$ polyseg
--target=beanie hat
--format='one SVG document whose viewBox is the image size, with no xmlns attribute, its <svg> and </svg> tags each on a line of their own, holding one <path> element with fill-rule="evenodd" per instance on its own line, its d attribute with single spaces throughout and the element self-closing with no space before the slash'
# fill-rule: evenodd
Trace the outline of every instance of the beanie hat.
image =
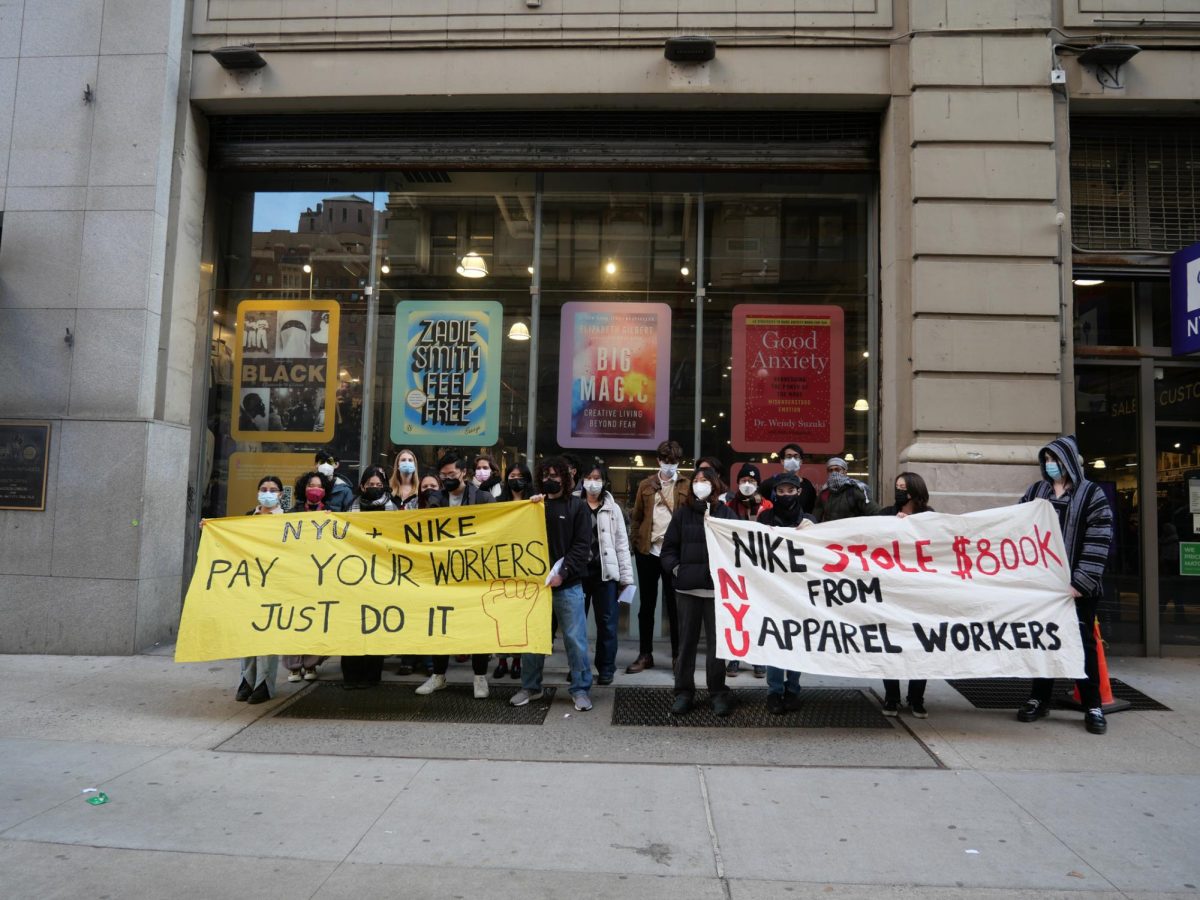
<svg viewBox="0 0 1200 900">
<path fill-rule="evenodd" d="M 747 476 L 754 478 L 756 482 L 761 482 L 761 478 L 760 471 L 757 466 L 752 463 L 748 462 L 743 464 L 739 470 L 737 477 L 738 481 Z"/>
</svg>

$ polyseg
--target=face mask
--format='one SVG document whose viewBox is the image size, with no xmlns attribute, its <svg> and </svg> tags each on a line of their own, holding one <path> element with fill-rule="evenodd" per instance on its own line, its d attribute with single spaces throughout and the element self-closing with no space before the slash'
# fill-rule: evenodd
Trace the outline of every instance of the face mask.
<svg viewBox="0 0 1200 900">
<path fill-rule="evenodd" d="M 367 487 L 362 490 L 362 497 L 369 502 L 376 503 L 382 498 L 384 491 L 383 487 Z"/>
<path fill-rule="evenodd" d="M 758 487 L 756 483 L 752 482 L 741 482 L 738 488 L 740 493 L 745 497 L 752 497 L 757 491 Z"/>
<path fill-rule="evenodd" d="M 693 483 L 692 487 L 694 495 L 700 500 L 706 500 L 710 497 L 712 490 L 712 485 L 705 481 Z"/>
<path fill-rule="evenodd" d="M 678 464 L 660 463 L 660 475 L 663 479 L 670 480 L 675 479 L 678 469 Z"/>
<path fill-rule="evenodd" d="M 327 477 L 332 478 L 336 468 L 331 464 L 327 463 L 323 463 L 317 466 L 317 471 Z"/>
<path fill-rule="evenodd" d="M 562 482 L 555 480 L 543 480 L 542 486 L 545 493 L 549 495 L 555 495 L 562 491 Z"/>
<path fill-rule="evenodd" d="M 786 515 L 794 513 L 799 507 L 799 494 L 777 494 L 774 501 L 774 507 L 782 513 Z"/>
<path fill-rule="evenodd" d="M 475 470 L 475 480 L 481 484 L 490 479 L 491 475 L 490 469 L 484 468 L 480 468 Z"/>
<path fill-rule="evenodd" d="M 435 489 L 430 488 L 425 489 L 420 491 L 420 502 L 427 507 L 437 492 Z"/>
<path fill-rule="evenodd" d="M 599 495 L 603 487 L 603 482 L 600 480 L 585 480 L 583 484 L 585 491 L 590 495 L 594 497 Z"/>
<path fill-rule="evenodd" d="M 521 493 L 524 493 L 528 483 L 525 479 L 521 478 L 508 479 L 508 484 L 511 490 Z"/>
<path fill-rule="evenodd" d="M 1061 466 L 1055 462 L 1047 462 L 1045 465 L 1045 473 L 1053 480 L 1059 480 L 1063 474 Z"/>
<path fill-rule="evenodd" d="M 267 508 L 273 508 L 279 504 L 280 497 L 277 492 L 260 491 L 258 494 L 258 501 L 260 507 Z"/>
<path fill-rule="evenodd" d="M 894 502 L 895 507 L 900 508 L 907 504 L 910 498 L 909 491 L 902 489 L 895 489 Z"/>
<path fill-rule="evenodd" d="M 839 490 L 849 483 L 849 478 L 847 474 L 835 471 L 828 474 L 827 485 L 829 489 L 835 491 Z"/>
<path fill-rule="evenodd" d="M 416 470 L 416 466 L 414 462 L 409 460 L 402 460 L 398 463 L 397 468 L 400 474 L 407 476 L 414 474 Z"/>
<path fill-rule="evenodd" d="M 305 491 L 306 500 L 311 504 L 317 504 L 324 498 L 325 492 L 323 488 L 319 487 L 308 487 Z"/>
<path fill-rule="evenodd" d="M 443 477 L 441 480 L 442 487 L 446 492 L 451 493 L 457 490 L 461 484 L 461 480 L 456 477 Z"/>
<path fill-rule="evenodd" d="M 801 465 L 801 459 L 794 457 L 783 458 L 782 464 L 785 471 L 791 473 L 798 471 Z"/>
</svg>

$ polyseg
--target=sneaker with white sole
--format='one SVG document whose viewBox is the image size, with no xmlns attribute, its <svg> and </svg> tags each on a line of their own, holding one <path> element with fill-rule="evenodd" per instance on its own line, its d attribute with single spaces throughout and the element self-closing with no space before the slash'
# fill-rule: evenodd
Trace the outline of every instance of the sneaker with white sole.
<svg viewBox="0 0 1200 900">
<path fill-rule="evenodd" d="M 300 671 L 291 671 L 288 676 L 287 681 L 290 683 L 296 683 L 302 681 L 302 675 Z"/>
<path fill-rule="evenodd" d="M 303 681 L 316 681 L 318 678 L 316 668 L 311 668 L 303 670 Z"/>
<path fill-rule="evenodd" d="M 488 698 L 490 691 L 486 676 L 482 675 L 475 675 L 473 681 L 473 693 L 475 699 L 484 699 Z"/>
<path fill-rule="evenodd" d="M 447 687 L 447 681 L 445 675 L 433 674 L 424 683 L 417 687 L 415 693 L 419 695 L 428 695 Z"/>
<path fill-rule="evenodd" d="M 585 692 L 580 692 L 573 695 L 574 706 L 577 711 L 592 711 L 593 705 L 589 695 Z"/>
<path fill-rule="evenodd" d="M 532 701 L 541 699 L 544 695 L 543 691 L 539 689 L 533 691 L 522 688 L 508 700 L 511 706 L 518 707 L 526 705 Z"/>
</svg>

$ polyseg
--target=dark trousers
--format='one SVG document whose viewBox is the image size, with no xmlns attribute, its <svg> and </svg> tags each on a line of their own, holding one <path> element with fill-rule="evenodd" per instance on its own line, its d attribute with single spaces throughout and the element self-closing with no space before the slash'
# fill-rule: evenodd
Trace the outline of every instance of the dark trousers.
<svg viewBox="0 0 1200 900">
<path fill-rule="evenodd" d="M 1077 597 L 1075 602 L 1083 648 L 1086 678 L 1075 680 L 1084 710 L 1101 707 L 1098 670 L 1098 657 L 1095 643 L 1094 626 L 1098 597 Z M 1043 706 L 1052 700 L 1053 679 L 1034 678 L 1030 699 L 1038 699 Z"/>
<path fill-rule="evenodd" d="M 910 701 L 923 702 L 927 680 L 909 680 L 907 697 Z M 884 679 L 885 699 L 895 700 L 898 704 L 901 700 L 900 691 L 900 681 L 893 679 Z"/>
<path fill-rule="evenodd" d="M 716 694 L 726 690 L 724 662 L 717 655 L 718 648 L 715 619 L 715 598 L 678 593 L 677 598 L 677 616 L 679 624 L 679 640 L 678 657 L 675 669 L 674 691 L 676 695 L 694 693 L 695 687 L 694 678 L 695 662 L 701 628 L 703 626 L 706 639 L 706 685 L 710 694 Z"/>
<path fill-rule="evenodd" d="M 585 614 L 594 608 L 596 627 L 596 647 L 594 661 L 598 674 L 603 677 L 612 677 L 616 670 L 616 657 L 618 646 L 618 583 L 614 581 L 603 581 L 600 576 L 584 578 L 582 585 L 584 593 Z"/>
<path fill-rule="evenodd" d="M 472 669 L 474 675 L 484 675 L 487 673 L 490 654 L 473 654 L 471 657 Z M 435 675 L 445 675 L 448 669 L 450 656 L 445 655 L 443 656 L 433 656 L 433 670 Z"/>
<path fill-rule="evenodd" d="M 638 617 L 639 635 L 639 654 L 644 655 L 652 654 L 653 648 L 655 615 L 659 581 L 661 578 L 664 608 L 669 624 L 669 630 L 673 659 L 679 655 L 679 630 L 677 624 L 676 596 L 673 576 L 662 568 L 659 557 L 649 554 L 635 553 L 639 585 L 640 605 Z"/>
<path fill-rule="evenodd" d="M 341 669 L 344 683 L 354 684 L 379 683 L 381 679 L 384 656 L 342 656 L 341 661 Z"/>
</svg>

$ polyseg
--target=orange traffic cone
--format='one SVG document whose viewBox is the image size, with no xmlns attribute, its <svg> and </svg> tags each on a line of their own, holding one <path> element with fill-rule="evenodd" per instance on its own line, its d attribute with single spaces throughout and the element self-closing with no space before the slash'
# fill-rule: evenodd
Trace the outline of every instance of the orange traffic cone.
<svg viewBox="0 0 1200 900">
<path fill-rule="evenodd" d="M 1116 699 L 1112 692 L 1102 636 L 1099 621 L 1094 619 L 1094 635 L 1097 658 L 1097 669 L 1102 709 L 1106 714 L 1125 710 L 1133 706 L 1130 701 Z M 1060 705 L 1077 710 L 1083 710 L 1080 692 L 1076 685 L 1071 698 L 1065 698 L 1060 701 Z"/>
</svg>

